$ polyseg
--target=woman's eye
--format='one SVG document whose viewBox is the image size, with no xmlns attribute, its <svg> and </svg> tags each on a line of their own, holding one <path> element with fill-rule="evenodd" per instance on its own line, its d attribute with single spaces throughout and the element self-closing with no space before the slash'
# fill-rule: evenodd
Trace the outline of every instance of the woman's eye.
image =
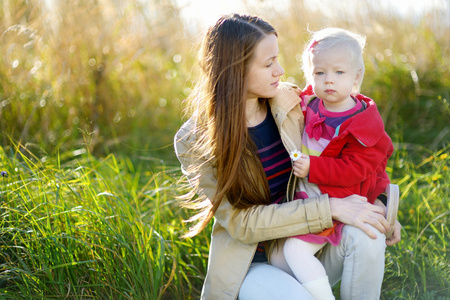
<svg viewBox="0 0 450 300">
<path fill-rule="evenodd" d="M 325 73 L 323 72 L 317 72 L 314 74 L 319 75 L 323 75 Z"/>
</svg>

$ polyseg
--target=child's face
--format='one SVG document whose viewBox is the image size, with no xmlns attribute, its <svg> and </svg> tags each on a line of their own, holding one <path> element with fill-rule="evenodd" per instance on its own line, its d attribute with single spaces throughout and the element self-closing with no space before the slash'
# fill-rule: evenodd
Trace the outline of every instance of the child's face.
<svg viewBox="0 0 450 300">
<path fill-rule="evenodd" d="M 312 84 L 314 92 L 318 97 L 324 101 L 325 108 L 331 111 L 344 111 L 350 109 L 354 103 L 351 97 L 352 90 L 360 75 L 360 71 L 352 60 L 352 56 L 348 49 L 344 47 L 333 47 L 328 49 L 323 50 L 317 49 L 312 55 L 312 76 L 313 80 Z"/>
</svg>

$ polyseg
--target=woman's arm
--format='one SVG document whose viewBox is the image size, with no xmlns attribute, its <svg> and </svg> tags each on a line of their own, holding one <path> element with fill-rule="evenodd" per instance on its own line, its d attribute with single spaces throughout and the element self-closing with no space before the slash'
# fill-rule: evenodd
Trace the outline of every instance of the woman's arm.
<svg viewBox="0 0 450 300">
<path fill-rule="evenodd" d="M 316 198 L 311 198 L 304 201 L 293 201 L 281 204 L 264 205 L 260 205 L 245 209 L 234 209 L 226 199 L 224 199 L 215 214 L 215 218 L 228 232 L 235 239 L 243 243 L 251 243 L 282 238 L 290 236 L 311 233 L 316 233 L 332 226 L 332 222 L 328 198 L 326 195 Z"/>
<path fill-rule="evenodd" d="M 307 199 L 304 201 L 293 201 L 281 204 L 263 205 L 259 205 L 245 209 L 237 209 L 232 206 L 228 200 L 224 198 L 215 213 L 215 219 L 233 238 L 244 243 L 252 243 L 295 235 L 305 234 L 313 232 L 319 232 L 332 226 L 332 221 L 329 201 L 327 194 L 316 198 Z M 180 129 L 175 138 L 175 146 L 176 154 L 181 164 L 181 168 L 190 181 L 196 175 L 186 172 L 190 166 L 203 163 L 197 174 L 200 174 L 200 191 L 197 192 L 206 199 L 212 199 L 215 193 L 217 182 L 213 166 L 209 162 L 205 163 L 195 156 L 189 154 L 192 148 L 192 144 L 194 137 L 189 133 L 193 125 L 191 119 Z"/>
<path fill-rule="evenodd" d="M 293 201 L 281 204 L 260 205 L 245 209 L 235 209 L 227 199 L 223 199 L 215 214 L 215 219 L 235 239 L 244 243 L 252 243 L 296 235 L 319 232 L 332 226 L 332 218 L 346 224 L 358 227 L 371 237 L 375 238 L 373 234 L 365 224 L 371 224 L 381 232 L 385 232 L 390 227 L 384 217 L 384 210 L 380 207 L 369 204 L 365 197 L 355 195 L 344 198 L 328 198 L 328 194 L 315 198 L 311 198 L 300 201 Z M 192 136 L 189 131 L 192 124 L 186 123 L 175 136 L 175 149 L 183 171 L 186 175 L 191 176 L 185 171 L 193 164 L 199 161 L 188 154 L 192 146 Z M 217 184 L 212 165 L 207 162 L 200 170 L 200 193 L 209 200 L 213 198 Z"/>
</svg>

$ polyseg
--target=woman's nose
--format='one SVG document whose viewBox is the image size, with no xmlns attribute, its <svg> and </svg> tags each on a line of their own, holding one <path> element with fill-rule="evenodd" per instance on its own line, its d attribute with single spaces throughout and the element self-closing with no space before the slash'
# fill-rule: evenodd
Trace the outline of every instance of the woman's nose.
<svg viewBox="0 0 450 300">
<path fill-rule="evenodd" d="M 282 76 L 285 72 L 284 70 L 278 62 L 278 67 L 276 68 L 275 73 L 274 75 L 277 76 Z"/>
</svg>

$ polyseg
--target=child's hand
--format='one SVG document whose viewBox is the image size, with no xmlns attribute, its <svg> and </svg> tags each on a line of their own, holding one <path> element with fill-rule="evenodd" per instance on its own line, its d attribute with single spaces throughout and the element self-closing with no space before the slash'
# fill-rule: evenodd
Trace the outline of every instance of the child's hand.
<svg viewBox="0 0 450 300">
<path fill-rule="evenodd" d="M 301 157 L 298 160 L 294 161 L 293 170 L 295 176 L 302 178 L 304 178 L 308 176 L 310 167 L 310 159 L 308 155 L 302 154 L 301 153 Z"/>
</svg>

